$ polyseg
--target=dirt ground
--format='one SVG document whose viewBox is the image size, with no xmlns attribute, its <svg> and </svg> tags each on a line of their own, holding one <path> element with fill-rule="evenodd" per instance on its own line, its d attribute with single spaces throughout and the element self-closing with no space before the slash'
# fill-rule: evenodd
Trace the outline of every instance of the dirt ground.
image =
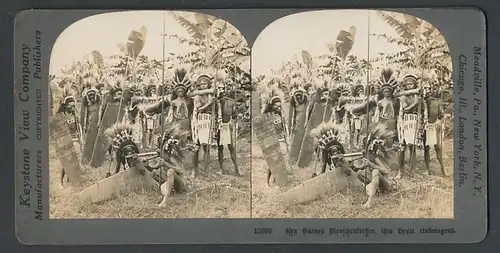
<svg viewBox="0 0 500 253">
<path fill-rule="evenodd" d="M 133 192 L 99 204 L 80 205 L 74 198 L 79 191 L 105 178 L 109 166 L 108 162 L 100 168 L 82 167 L 86 180 L 83 187 L 76 189 L 66 184 L 61 188 L 59 181 L 61 167 L 52 146 L 50 152 L 50 219 L 74 219 L 105 218 L 110 219 L 117 218 L 122 219 L 153 218 L 250 218 L 250 174 L 250 153 L 251 149 L 249 133 L 247 136 L 240 136 L 237 143 L 238 155 L 238 164 L 242 178 L 227 174 L 222 175 L 215 173 L 218 167 L 217 155 L 214 149 L 210 152 L 211 160 L 210 165 L 211 169 L 207 176 L 201 176 L 190 185 L 187 193 L 176 195 L 170 199 L 168 208 L 161 208 L 156 205 L 162 201 L 162 196 L 154 192 Z M 225 171 L 232 172 L 234 167 L 228 153 L 225 148 Z"/>
<path fill-rule="evenodd" d="M 417 150 L 417 173 L 412 177 L 404 177 L 396 183 L 397 191 L 386 195 L 378 195 L 372 208 L 366 209 L 361 206 L 367 198 L 362 190 L 356 191 L 349 190 L 331 195 L 327 195 L 320 199 L 308 203 L 298 204 L 284 209 L 279 203 L 281 193 L 309 179 L 314 170 L 314 160 L 309 168 L 301 169 L 297 167 L 292 167 L 289 172 L 292 183 L 288 187 L 281 189 L 277 186 L 272 184 L 269 188 L 266 183 L 266 172 L 267 166 L 256 140 L 254 140 L 252 150 L 252 218 L 259 218 L 453 218 L 454 213 L 453 197 L 453 140 L 446 140 L 444 144 L 443 157 L 445 165 L 451 175 L 446 178 L 442 176 L 435 157 L 435 153 L 431 150 L 431 168 L 436 173 L 432 176 L 425 176 L 421 173 L 424 171 L 423 150 Z"/>
</svg>

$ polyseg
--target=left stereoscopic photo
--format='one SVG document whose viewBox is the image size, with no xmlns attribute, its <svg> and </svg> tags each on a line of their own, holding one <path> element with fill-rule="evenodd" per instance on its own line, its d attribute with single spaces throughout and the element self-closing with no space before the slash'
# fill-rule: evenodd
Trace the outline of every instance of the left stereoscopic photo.
<svg viewBox="0 0 500 253">
<path fill-rule="evenodd" d="M 223 19 L 201 13 L 169 11 L 128 11 L 95 15 L 80 20 L 67 27 L 60 35 L 53 48 L 50 58 L 50 85 L 51 99 L 49 168 L 50 172 L 50 219 L 127 218 L 250 218 L 250 196 L 250 98 L 251 94 L 250 61 L 250 50 L 245 39 L 237 29 Z"/>
</svg>

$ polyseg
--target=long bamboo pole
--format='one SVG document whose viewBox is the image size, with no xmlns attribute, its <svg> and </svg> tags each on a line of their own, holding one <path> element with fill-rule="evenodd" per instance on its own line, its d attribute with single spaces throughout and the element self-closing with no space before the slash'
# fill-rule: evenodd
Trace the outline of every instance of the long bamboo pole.
<svg viewBox="0 0 500 253">
<path fill-rule="evenodd" d="M 160 149 L 161 149 L 160 153 L 160 157 L 163 158 L 164 152 L 164 129 L 165 113 L 164 111 L 165 93 L 165 48 L 166 22 L 166 11 L 163 11 L 163 26 L 162 31 L 163 29 L 162 40 L 162 85 L 161 90 L 162 88 L 161 95 L 161 114 L 160 118 L 161 134 Z M 162 171 L 160 168 L 159 173 L 160 178 L 162 178 Z"/>
</svg>

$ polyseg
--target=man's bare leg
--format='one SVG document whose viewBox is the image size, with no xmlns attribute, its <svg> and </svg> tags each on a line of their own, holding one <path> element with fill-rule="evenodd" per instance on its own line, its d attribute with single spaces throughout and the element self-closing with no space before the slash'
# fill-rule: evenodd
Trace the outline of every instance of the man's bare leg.
<svg viewBox="0 0 500 253">
<path fill-rule="evenodd" d="M 171 193 L 174 186 L 175 178 L 175 172 L 172 170 L 167 170 L 166 176 L 167 178 L 164 184 L 161 185 L 161 191 L 164 196 L 162 201 L 159 205 L 159 207 L 165 207 L 167 206 L 167 202 L 169 198 Z"/>
<path fill-rule="evenodd" d="M 430 169 L 430 148 L 429 146 L 425 146 L 424 149 L 424 159 L 426 170 L 426 174 L 428 175 L 432 174 L 431 170 Z"/>
<path fill-rule="evenodd" d="M 266 178 L 267 186 L 270 187 L 270 183 L 272 174 L 270 170 L 271 169 L 267 169 L 266 174 Z"/>
<path fill-rule="evenodd" d="M 64 178 L 66 173 L 65 172 L 64 168 L 61 168 L 60 175 L 60 185 L 63 186 L 64 184 Z"/>
<path fill-rule="evenodd" d="M 447 169 L 444 167 L 443 158 L 443 150 L 441 144 L 437 144 L 434 146 L 437 158 L 440 165 L 441 170 L 444 176 L 447 177 L 449 176 Z"/>
<path fill-rule="evenodd" d="M 196 179 L 197 177 L 198 172 L 199 168 L 199 154 L 200 152 L 199 147 L 195 147 L 197 148 L 193 151 L 192 163 L 193 161 L 193 167 L 191 171 L 191 175 L 189 177 L 192 179 Z"/>
<path fill-rule="evenodd" d="M 237 162 L 237 158 L 236 149 L 233 145 L 234 144 L 228 144 L 228 146 L 227 146 L 230 153 L 230 155 L 234 165 L 234 170 L 235 174 L 239 176 L 241 175 L 238 168 Z"/>
<path fill-rule="evenodd" d="M 408 146 L 410 153 L 410 174 L 413 175 L 414 171 L 414 170 L 418 169 L 416 167 L 417 160 L 416 159 L 416 146 L 417 145 L 413 144 L 408 145 Z"/>
<path fill-rule="evenodd" d="M 399 158 L 398 156 L 399 164 L 398 172 L 396 178 L 397 179 L 401 179 L 403 175 L 403 171 L 405 167 L 405 162 L 406 150 L 406 146 L 404 146 L 399 152 Z"/>
<path fill-rule="evenodd" d="M 220 145 L 218 145 L 217 149 L 218 155 L 219 169 L 219 173 L 222 174 L 224 173 L 223 165 L 224 161 L 224 156 L 223 152 L 224 146 Z"/>
<path fill-rule="evenodd" d="M 363 205 L 363 207 L 367 208 L 371 208 L 371 207 L 373 204 L 373 199 L 376 193 L 379 188 L 380 172 L 377 170 L 373 170 L 371 173 L 372 178 L 370 183 L 365 187 L 367 195 L 368 195 L 368 199 Z"/>
</svg>

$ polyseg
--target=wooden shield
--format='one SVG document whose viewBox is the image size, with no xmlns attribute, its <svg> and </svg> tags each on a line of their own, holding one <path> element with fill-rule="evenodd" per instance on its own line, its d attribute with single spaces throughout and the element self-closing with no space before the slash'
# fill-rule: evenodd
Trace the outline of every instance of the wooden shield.
<svg viewBox="0 0 500 253">
<path fill-rule="evenodd" d="M 281 186 L 284 186 L 288 184 L 288 179 L 286 171 L 286 165 L 284 157 L 281 151 L 280 143 L 278 139 L 278 135 L 274 126 L 273 119 L 269 114 L 265 114 L 254 118 L 254 132 L 258 140 L 258 143 L 262 151 L 267 164 L 275 179 L 277 184 Z"/>
<path fill-rule="evenodd" d="M 261 101 L 259 93 L 257 91 L 253 91 L 252 94 L 252 103 L 251 107 L 252 118 L 254 118 L 258 117 L 261 113 Z"/>
<path fill-rule="evenodd" d="M 325 107 L 324 105 L 317 103 L 314 106 L 310 116 L 310 118 L 305 130 L 304 136 L 298 157 L 297 166 L 304 168 L 308 166 L 312 162 L 315 146 L 313 140 L 310 135 L 311 130 L 315 128 L 320 125 L 323 121 L 326 122 L 330 120 L 332 112 L 332 110 L 329 105 Z M 326 117 L 323 119 L 324 115 Z"/>
<path fill-rule="evenodd" d="M 84 142 L 82 161 L 84 164 L 88 164 L 90 162 L 94 148 L 95 141 L 98 135 L 98 125 L 99 107 L 98 103 L 90 106 L 87 113 L 88 115 L 88 123 L 87 128 L 85 133 L 85 144 Z M 82 124 L 86 118 L 82 118 Z"/>
<path fill-rule="evenodd" d="M 302 203 L 318 199 L 325 195 L 338 192 L 348 187 L 356 188 L 363 187 L 363 185 L 356 176 L 356 173 L 353 173 L 349 176 L 345 175 L 340 169 L 334 169 L 321 174 L 298 185 L 284 193 L 280 199 L 284 206 L 288 206 Z"/>
<path fill-rule="evenodd" d="M 123 104 L 122 106 L 122 110 L 119 110 L 119 104 L 115 103 L 108 103 L 107 107 L 106 107 L 102 121 L 100 126 L 98 126 L 98 134 L 95 142 L 90 164 L 93 167 L 98 167 L 103 165 L 106 159 L 106 153 L 108 148 L 106 138 L 103 133 L 106 129 L 110 127 L 117 122 L 121 122 L 125 112 Z"/>
<path fill-rule="evenodd" d="M 299 111 L 295 117 L 296 117 L 296 122 L 297 124 L 292 134 L 291 135 L 291 144 L 289 150 L 290 165 L 291 164 L 296 164 L 298 160 L 304 136 L 306 129 L 305 123 L 306 115 L 307 105 L 306 103 L 304 111 Z M 293 115 L 293 111 L 289 114 Z M 293 121 L 293 118 L 290 120 Z"/>
<path fill-rule="evenodd" d="M 70 132 L 67 123 L 67 118 L 59 114 L 51 116 L 50 125 L 50 137 L 57 154 L 62 167 L 65 171 L 69 179 L 71 184 L 75 186 L 79 185 L 82 181 L 82 173 L 81 169 Z"/>
<path fill-rule="evenodd" d="M 120 172 L 98 182 L 84 190 L 78 193 L 77 197 L 81 204 L 98 203 L 109 200 L 123 193 L 135 191 L 139 189 L 158 189 L 159 187 L 157 182 L 152 178 L 152 173 L 145 169 L 145 175 L 142 175 L 134 169 L 129 169 Z"/>
</svg>

